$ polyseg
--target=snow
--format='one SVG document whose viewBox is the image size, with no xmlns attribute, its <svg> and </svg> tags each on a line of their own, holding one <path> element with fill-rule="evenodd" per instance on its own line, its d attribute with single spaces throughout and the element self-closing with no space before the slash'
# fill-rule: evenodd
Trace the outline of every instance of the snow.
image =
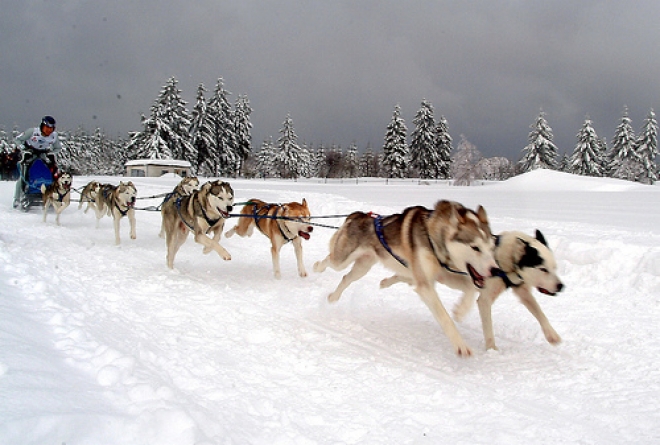
<svg viewBox="0 0 660 445">
<path fill-rule="evenodd" d="M 444 181 L 421 186 L 416 181 L 358 182 L 231 180 L 238 202 L 256 198 L 278 203 L 306 198 L 314 215 L 344 215 L 356 210 L 395 213 L 410 205 L 432 206 L 439 198 L 455 199 L 471 207 L 485 205 L 494 231 L 541 229 L 555 252 L 566 289 L 556 297 L 536 296 L 563 341 L 558 347 L 547 344 L 536 320 L 507 292 L 492 307 L 498 351 L 486 351 L 476 308 L 457 326 L 475 354 L 467 359 L 455 356 L 445 335 L 411 288 L 401 284 L 379 291 L 378 283 L 388 272 L 378 266 L 351 287 L 335 305 L 324 300 L 343 275 L 338 272 L 313 273 L 312 262 L 324 258 L 333 229 L 318 227 L 303 247 L 309 277 L 298 278 L 292 247 L 282 249 L 282 280 L 273 279 L 268 240 L 260 234 L 221 240 L 233 258 L 227 263 L 214 254 L 206 255 L 190 238 L 178 254 L 173 272 L 166 268 L 164 241 L 159 238 L 160 213 L 142 210 L 137 214 L 137 240 L 129 240 L 127 220 L 122 221 L 122 245 L 115 246 L 111 219 L 105 218 L 96 230 L 93 213 L 84 214 L 74 203 L 63 214 L 58 228 L 51 213 L 43 224 L 40 209 L 23 213 L 10 208 L 14 183 L 0 182 L 4 199 L 0 206 L 0 444 L 416 444 L 584 444 L 659 443 L 660 437 L 660 344 L 657 325 L 660 314 L 660 188 L 609 179 L 586 178 L 539 170 L 494 185 L 452 188 Z M 171 191 L 178 178 L 132 178 L 141 197 Z M 457 303 L 458 293 L 438 285 L 438 292 L 447 309 Z M 75 177 L 74 186 L 80 190 L 91 178 L 118 184 L 119 177 Z M 320 224 L 339 225 L 342 219 L 318 219 Z M 138 206 L 158 205 L 159 199 L 143 199 Z"/>
</svg>

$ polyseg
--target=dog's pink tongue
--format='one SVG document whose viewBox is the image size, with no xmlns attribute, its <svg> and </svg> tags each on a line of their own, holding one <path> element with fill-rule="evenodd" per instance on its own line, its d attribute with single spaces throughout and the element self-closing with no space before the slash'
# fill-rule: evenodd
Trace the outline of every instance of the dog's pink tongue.
<svg viewBox="0 0 660 445">
<path fill-rule="evenodd" d="M 310 234 L 306 232 L 300 231 L 299 232 L 299 236 L 300 236 L 306 240 L 309 240 L 310 238 Z"/>
</svg>

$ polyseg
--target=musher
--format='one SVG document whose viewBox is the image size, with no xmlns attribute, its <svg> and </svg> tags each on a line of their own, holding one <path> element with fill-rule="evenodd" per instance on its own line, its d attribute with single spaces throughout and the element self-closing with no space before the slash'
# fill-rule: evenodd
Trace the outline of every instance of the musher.
<svg viewBox="0 0 660 445">
<path fill-rule="evenodd" d="M 19 207 L 19 200 L 21 193 L 21 187 L 24 187 L 23 178 L 26 178 L 27 171 L 33 160 L 39 157 L 44 161 L 55 177 L 57 171 L 57 167 L 55 161 L 55 155 L 61 151 L 62 147 L 58 137 L 58 133 L 55 131 L 56 123 L 55 119 L 51 116 L 44 116 L 38 128 L 29 128 L 15 138 L 15 145 L 22 151 L 22 157 L 19 166 L 21 174 L 17 182 L 15 192 L 13 204 L 14 208 Z"/>
</svg>

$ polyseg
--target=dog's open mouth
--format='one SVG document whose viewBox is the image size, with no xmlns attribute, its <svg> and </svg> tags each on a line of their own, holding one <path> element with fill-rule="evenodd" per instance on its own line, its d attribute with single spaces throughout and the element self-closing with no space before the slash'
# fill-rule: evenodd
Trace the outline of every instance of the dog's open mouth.
<svg viewBox="0 0 660 445">
<path fill-rule="evenodd" d="M 310 238 L 310 233 L 303 231 L 299 231 L 298 234 L 301 237 L 306 240 L 309 240 Z"/>
<path fill-rule="evenodd" d="M 467 266 L 468 271 L 472 279 L 473 283 L 476 287 L 480 289 L 484 287 L 485 283 L 485 277 L 478 273 L 475 268 L 468 263 Z"/>
<path fill-rule="evenodd" d="M 554 292 L 552 292 L 544 288 L 538 287 L 538 291 L 546 295 L 552 296 L 556 296 L 556 293 Z"/>
</svg>

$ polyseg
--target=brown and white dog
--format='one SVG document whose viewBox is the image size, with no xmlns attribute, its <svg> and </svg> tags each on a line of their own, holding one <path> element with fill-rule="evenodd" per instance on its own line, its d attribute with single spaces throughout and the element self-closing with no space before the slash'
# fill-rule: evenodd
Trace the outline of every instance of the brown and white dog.
<svg viewBox="0 0 660 445">
<path fill-rule="evenodd" d="M 72 177 L 69 173 L 63 172 L 57 177 L 50 186 L 41 185 L 42 198 L 43 204 L 43 222 L 46 222 L 48 209 L 52 205 L 56 214 L 56 222 L 59 227 L 60 223 L 60 215 L 70 204 L 70 193 L 72 182 Z"/>
<path fill-rule="evenodd" d="M 161 217 L 162 215 L 163 208 L 167 202 L 171 200 L 175 200 L 183 196 L 188 195 L 199 188 L 199 178 L 191 176 L 186 176 L 181 180 L 173 190 L 166 196 L 161 205 Z M 164 224 L 161 224 L 161 229 L 159 235 L 160 239 L 165 237 L 165 229 Z"/>
<path fill-rule="evenodd" d="M 329 256 L 313 265 L 316 272 L 323 272 L 328 266 L 336 270 L 342 270 L 352 264 L 352 268 L 342 279 L 337 288 L 327 297 L 330 302 L 337 301 L 345 289 L 353 282 L 361 278 L 378 262 L 395 272 L 394 276 L 381 282 L 381 288 L 399 282 L 410 283 L 432 313 L 449 339 L 456 353 L 461 356 L 468 356 L 473 353 L 461 336 L 435 291 L 435 281 L 451 286 L 467 286 L 479 288 L 485 284 L 486 279 L 496 273 L 497 265 L 493 256 L 494 243 L 486 212 L 480 205 L 476 212 L 456 202 L 443 200 L 438 202 L 432 210 L 419 206 L 406 208 L 402 213 L 383 217 L 361 212 L 356 212 L 348 216 L 343 224 L 330 240 Z"/>
<path fill-rule="evenodd" d="M 548 320 L 532 293 L 532 289 L 536 288 L 540 292 L 544 294 L 554 296 L 563 290 L 564 285 L 557 274 L 557 263 L 542 233 L 538 229 L 533 237 L 522 232 L 504 232 L 497 236 L 494 254 L 500 269 L 498 276 L 486 279 L 485 286 L 481 289 L 477 302 L 481 319 L 484 337 L 487 349 L 497 349 L 494 338 L 493 331 L 491 308 L 493 303 L 507 288 L 511 288 L 523 304 L 538 321 L 548 342 L 554 345 L 561 343 L 561 339 Z M 466 315 L 473 305 L 475 292 L 464 293 L 460 301 L 454 310 L 454 316 L 459 321 Z"/>
<path fill-rule="evenodd" d="M 167 265 L 171 270 L 174 266 L 174 260 L 177 252 L 185 242 L 189 232 L 193 232 L 195 242 L 204 245 L 204 254 L 214 250 L 225 260 L 232 259 L 229 253 L 219 242 L 225 221 L 233 207 L 234 197 L 234 192 L 229 183 L 218 180 L 205 183 L 199 190 L 195 190 L 188 195 L 169 200 L 163 204 L 161 211 L 162 217 L 162 224 L 165 230 L 167 250 Z M 213 238 L 208 237 L 209 233 L 213 233 Z"/>
<path fill-rule="evenodd" d="M 97 196 L 95 210 L 97 221 L 96 225 L 98 228 L 100 219 L 105 215 L 112 216 L 114 225 L 115 237 L 115 244 L 120 245 L 120 221 L 122 217 L 127 216 L 130 224 L 130 239 L 136 239 L 136 230 L 135 205 L 137 194 L 136 186 L 129 180 L 128 182 L 120 182 L 117 186 L 110 184 L 102 184 Z"/>
<path fill-rule="evenodd" d="M 87 206 L 83 213 L 88 213 L 90 208 L 96 208 L 96 201 L 101 187 L 101 183 L 97 181 L 90 181 L 82 190 L 80 199 L 78 209 L 81 209 L 85 202 Z"/>
<path fill-rule="evenodd" d="M 251 236 L 255 227 L 271 241 L 271 252 L 274 275 L 276 279 L 281 279 L 280 258 L 280 251 L 283 245 L 292 242 L 297 262 L 298 274 L 302 277 L 306 277 L 307 273 L 303 262 L 302 239 L 308 240 L 313 229 L 310 223 L 310 213 L 308 205 L 304 198 L 301 203 L 291 202 L 284 204 L 276 204 L 268 203 L 252 198 L 241 210 L 241 216 L 237 225 L 226 233 L 227 239 L 236 234 L 242 237 Z"/>
</svg>

